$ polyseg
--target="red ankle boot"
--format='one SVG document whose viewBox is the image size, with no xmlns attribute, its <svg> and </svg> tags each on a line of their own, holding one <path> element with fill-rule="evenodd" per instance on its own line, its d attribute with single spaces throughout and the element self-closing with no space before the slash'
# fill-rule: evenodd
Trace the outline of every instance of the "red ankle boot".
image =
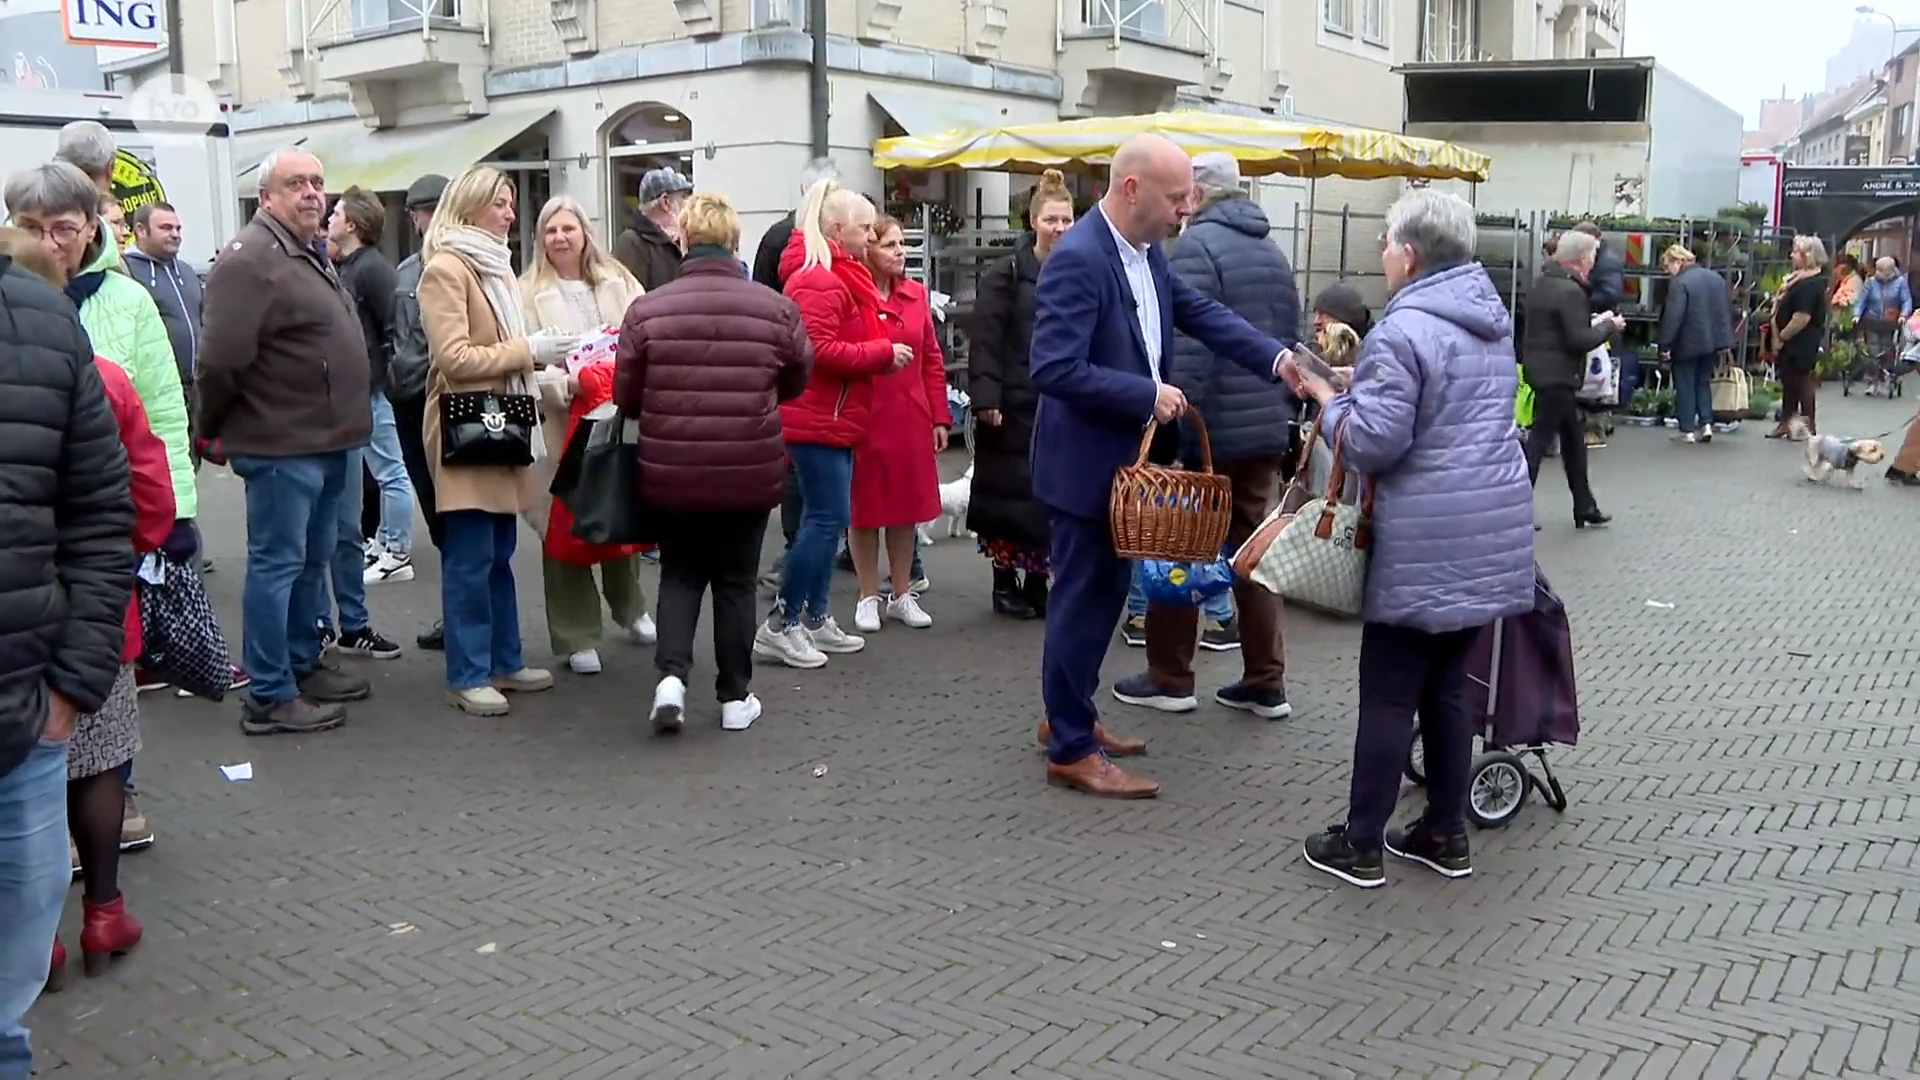
<svg viewBox="0 0 1920 1080">
<path fill-rule="evenodd" d="M 126 911 L 124 894 L 107 903 L 98 905 L 90 900 L 83 900 L 84 923 L 80 939 L 85 973 L 91 978 L 103 972 L 113 959 L 128 952 L 138 944 L 142 936 L 142 929 L 137 920 Z"/>
<path fill-rule="evenodd" d="M 53 944 L 49 971 L 45 986 L 45 992 L 58 992 L 64 988 L 66 972 L 67 954 L 62 943 L 56 938 Z"/>
</svg>

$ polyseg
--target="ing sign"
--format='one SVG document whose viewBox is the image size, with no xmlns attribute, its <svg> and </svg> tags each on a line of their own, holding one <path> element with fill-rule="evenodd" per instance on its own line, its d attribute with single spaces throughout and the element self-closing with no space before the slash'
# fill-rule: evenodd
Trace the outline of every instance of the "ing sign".
<svg viewBox="0 0 1920 1080">
<path fill-rule="evenodd" d="M 165 43 L 165 32 L 159 0 L 61 0 L 64 36 L 72 44 L 131 48 L 157 48 Z"/>
</svg>

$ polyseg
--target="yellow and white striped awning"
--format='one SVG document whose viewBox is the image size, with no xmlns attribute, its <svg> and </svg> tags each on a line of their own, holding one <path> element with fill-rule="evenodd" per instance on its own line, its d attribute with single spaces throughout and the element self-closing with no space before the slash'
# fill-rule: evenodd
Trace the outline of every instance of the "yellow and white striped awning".
<svg viewBox="0 0 1920 1080">
<path fill-rule="evenodd" d="M 1124 117 L 1104 117 L 1000 128 L 949 131 L 930 136 L 881 139 L 874 146 L 875 164 L 881 168 L 1038 172 L 1048 168 L 1083 172 L 1107 166 L 1119 145 L 1134 135 L 1151 132 L 1166 136 L 1192 155 L 1227 152 L 1240 162 L 1243 174 L 1372 179 L 1396 177 L 1481 182 L 1487 178 L 1492 160 L 1486 155 L 1447 142 L 1382 131 L 1188 111 L 1179 111 Z"/>
</svg>

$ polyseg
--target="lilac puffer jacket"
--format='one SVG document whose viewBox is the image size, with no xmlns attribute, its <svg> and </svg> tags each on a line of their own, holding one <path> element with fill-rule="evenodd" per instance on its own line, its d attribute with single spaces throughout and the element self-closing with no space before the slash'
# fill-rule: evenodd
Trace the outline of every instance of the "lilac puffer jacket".
<svg viewBox="0 0 1920 1080">
<path fill-rule="evenodd" d="M 1471 263 L 1430 273 L 1401 288 L 1365 340 L 1350 390 L 1330 400 L 1320 420 L 1323 437 L 1331 439 L 1345 418 L 1345 465 L 1375 478 L 1374 538 L 1365 596 L 1364 619 L 1434 633 L 1469 628 L 1532 610 L 1534 582 L 1531 485 L 1515 425 L 1517 382 L 1511 317 L 1483 269 Z"/>
</svg>

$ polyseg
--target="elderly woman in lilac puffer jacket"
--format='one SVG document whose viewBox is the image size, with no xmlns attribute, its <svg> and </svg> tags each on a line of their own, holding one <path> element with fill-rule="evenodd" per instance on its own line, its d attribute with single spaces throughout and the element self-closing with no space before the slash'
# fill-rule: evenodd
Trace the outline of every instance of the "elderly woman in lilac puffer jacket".
<svg viewBox="0 0 1920 1080">
<path fill-rule="evenodd" d="M 1511 319 L 1492 282 L 1472 257 L 1475 247 L 1475 212 L 1459 197 L 1421 189 L 1404 196 L 1389 212 L 1382 261 L 1393 297 L 1365 340 L 1349 390 L 1338 390 L 1299 365 L 1287 364 L 1288 379 L 1322 404 L 1321 433 L 1330 440 L 1345 423 L 1344 462 L 1374 479 L 1375 501 L 1359 670 L 1360 707 L 1348 820 L 1305 841 L 1306 860 L 1314 867 L 1362 888 L 1384 883 L 1382 848 L 1451 878 L 1472 873 L 1464 820 L 1475 724 L 1466 704 L 1467 654 L 1484 625 L 1532 609 L 1534 594 L 1532 493 L 1514 419 L 1517 383 Z M 1428 811 L 1404 828 L 1387 830 L 1417 712 L 1428 778 Z"/>
</svg>

